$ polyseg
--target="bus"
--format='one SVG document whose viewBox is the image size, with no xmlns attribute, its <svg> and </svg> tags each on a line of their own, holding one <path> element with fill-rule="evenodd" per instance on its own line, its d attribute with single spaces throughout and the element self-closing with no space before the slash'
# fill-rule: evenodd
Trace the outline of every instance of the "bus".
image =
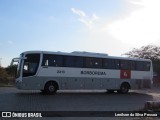
<svg viewBox="0 0 160 120">
<path fill-rule="evenodd" d="M 129 89 L 134 89 L 151 88 L 153 75 L 152 61 L 148 59 L 132 58 L 122 57 L 108 56 L 107 54 L 101 53 L 81 52 L 77 51 L 69 53 L 61 52 L 39 51 L 28 51 L 21 53 L 19 58 L 13 58 L 11 63 L 18 62 L 16 76 L 16 88 L 24 90 L 40 90 L 44 93 L 49 94 L 55 94 L 59 90 L 107 90 L 108 92 L 112 92 L 116 91 L 119 93 L 128 93 Z"/>
</svg>

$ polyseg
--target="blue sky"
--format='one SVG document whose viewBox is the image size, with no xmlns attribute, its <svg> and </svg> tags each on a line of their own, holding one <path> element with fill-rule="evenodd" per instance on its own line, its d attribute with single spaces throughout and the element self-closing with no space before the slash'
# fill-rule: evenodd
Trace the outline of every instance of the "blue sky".
<svg viewBox="0 0 160 120">
<path fill-rule="evenodd" d="M 159 0 L 100 0 L 89 0 L 48 0 L 0 0 L 0 53 L 1 63 L 4 67 L 10 64 L 11 59 L 18 56 L 22 52 L 30 50 L 42 50 L 70 52 L 75 51 L 85 51 L 94 52 L 107 53 L 111 55 L 119 56 L 124 53 L 127 52 L 133 48 L 138 47 L 149 44 L 159 44 L 160 36 L 159 32 L 157 32 L 159 29 L 159 22 L 160 18 L 158 14 L 159 7 L 157 5 Z M 147 26 L 148 30 L 145 30 Z M 152 35 L 147 35 L 149 33 Z"/>
</svg>

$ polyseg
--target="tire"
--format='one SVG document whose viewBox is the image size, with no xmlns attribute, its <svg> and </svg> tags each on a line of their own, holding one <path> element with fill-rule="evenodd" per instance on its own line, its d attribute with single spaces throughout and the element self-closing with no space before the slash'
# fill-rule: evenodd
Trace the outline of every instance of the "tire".
<svg viewBox="0 0 160 120">
<path fill-rule="evenodd" d="M 56 82 L 47 82 L 44 88 L 44 93 L 47 94 L 55 94 L 58 88 L 58 86 Z"/>
<path fill-rule="evenodd" d="M 125 94 L 128 93 L 128 92 L 130 88 L 129 84 L 127 83 L 123 83 L 120 88 L 120 89 L 116 91 L 119 93 Z"/>
</svg>

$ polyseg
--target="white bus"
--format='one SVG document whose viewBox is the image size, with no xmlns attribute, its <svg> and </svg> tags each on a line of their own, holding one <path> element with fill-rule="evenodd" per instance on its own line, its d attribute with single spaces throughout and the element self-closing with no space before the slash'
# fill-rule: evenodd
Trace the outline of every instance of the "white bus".
<svg viewBox="0 0 160 120">
<path fill-rule="evenodd" d="M 152 64 L 151 60 L 147 59 L 131 58 L 117 57 L 109 56 L 106 54 L 99 53 L 79 52 L 66 53 L 62 52 L 37 51 L 28 51 L 22 53 L 19 58 L 12 59 L 12 63 L 18 61 L 17 73 L 16 78 L 16 86 L 18 89 L 29 90 L 40 90 L 47 94 L 54 94 L 58 90 L 96 90 L 105 89 L 109 92 L 117 91 L 119 93 L 128 93 L 129 89 L 135 89 L 150 88 L 152 83 L 153 73 Z"/>
</svg>

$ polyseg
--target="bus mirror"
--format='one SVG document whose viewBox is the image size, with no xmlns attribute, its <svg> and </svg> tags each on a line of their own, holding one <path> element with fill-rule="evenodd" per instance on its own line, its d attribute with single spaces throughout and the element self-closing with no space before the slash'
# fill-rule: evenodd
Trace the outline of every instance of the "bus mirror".
<svg viewBox="0 0 160 120">
<path fill-rule="evenodd" d="M 19 58 L 13 58 L 10 65 L 13 66 L 14 61 L 15 62 L 19 62 Z"/>
<path fill-rule="evenodd" d="M 10 65 L 12 66 L 14 62 L 20 63 L 19 62 L 20 59 L 24 60 L 28 58 L 26 57 L 23 57 L 19 58 L 13 58 Z"/>
<path fill-rule="evenodd" d="M 19 60 L 19 58 L 13 58 L 12 61 L 14 62 L 18 62 Z"/>
</svg>

